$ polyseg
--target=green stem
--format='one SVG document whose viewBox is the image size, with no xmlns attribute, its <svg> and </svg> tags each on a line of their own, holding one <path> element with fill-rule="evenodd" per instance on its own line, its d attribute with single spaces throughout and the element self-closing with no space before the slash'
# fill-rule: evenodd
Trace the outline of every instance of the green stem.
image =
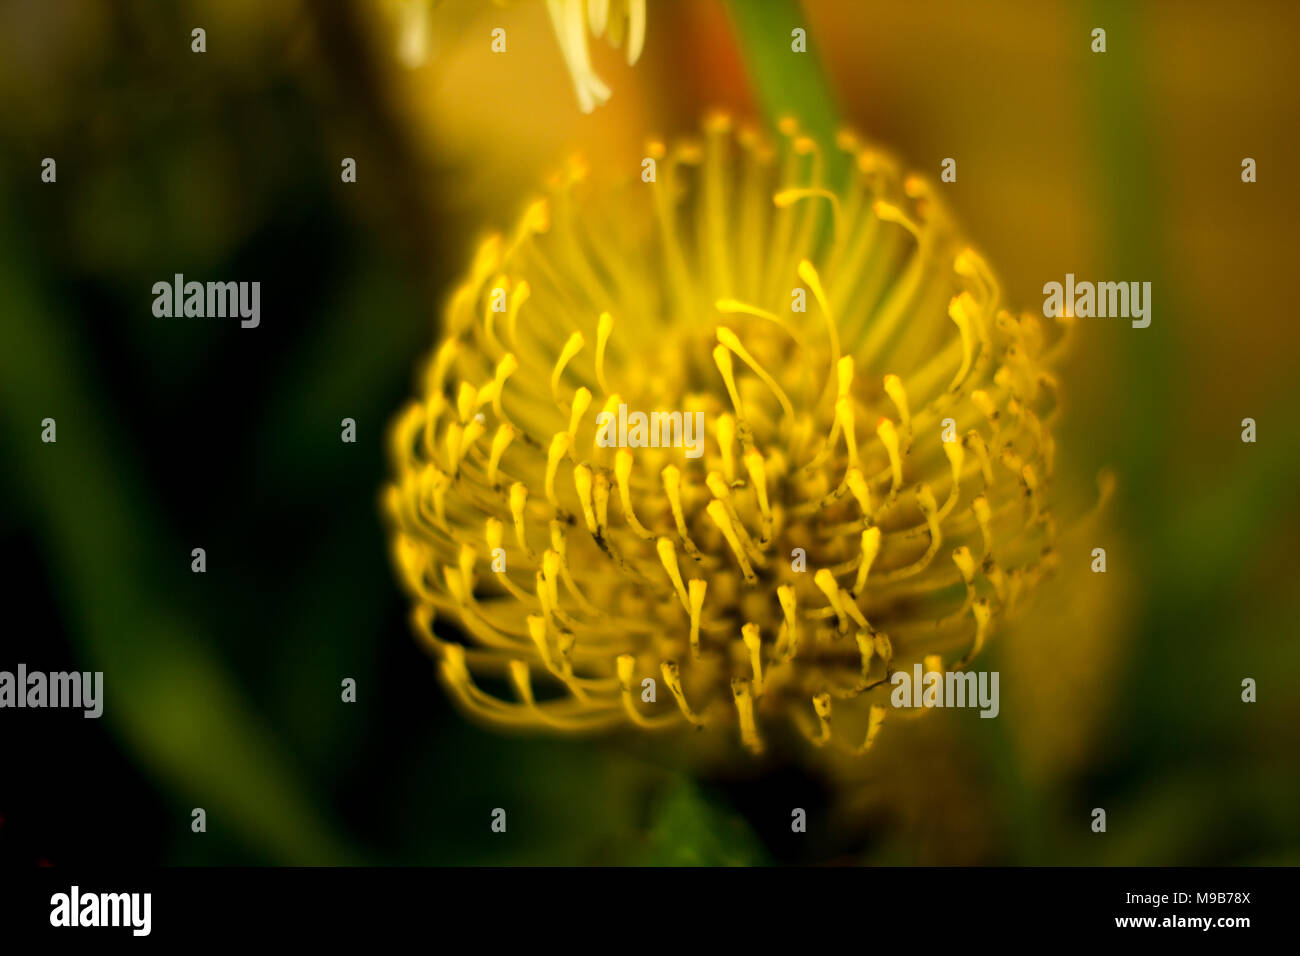
<svg viewBox="0 0 1300 956">
<path fill-rule="evenodd" d="M 838 184 L 847 166 L 847 157 L 833 148 L 835 134 L 840 125 L 839 112 L 816 54 L 815 38 L 805 35 L 806 52 L 795 52 L 792 33 L 796 28 L 809 29 L 801 8 L 797 0 L 729 0 L 728 7 L 759 106 L 770 126 L 786 115 L 797 117 L 802 131 L 826 147 L 827 175 L 831 184 Z"/>
</svg>

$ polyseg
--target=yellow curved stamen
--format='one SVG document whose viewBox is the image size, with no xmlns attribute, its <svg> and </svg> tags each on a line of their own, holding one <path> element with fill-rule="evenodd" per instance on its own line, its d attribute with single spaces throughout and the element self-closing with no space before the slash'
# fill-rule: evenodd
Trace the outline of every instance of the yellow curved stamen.
<svg viewBox="0 0 1300 956">
<path fill-rule="evenodd" d="M 499 488 L 498 473 L 501 460 L 507 448 L 513 439 L 516 431 L 509 425 L 504 423 L 499 425 L 491 447 L 486 475 L 487 483 L 494 488 Z"/>
<path fill-rule="evenodd" d="M 597 339 L 595 363 L 597 382 L 603 394 L 608 395 L 609 390 L 605 375 L 605 353 L 613 326 L 613 319 L 609 312 L 602 312 L 599 318 L 597 329 Z"/>
<path fill-rule="evenodd" d="M 749 621 L 742 628 L 742 641 L 748 651 L 752 673 L 752 687 L 755 698 L 761 696 L 763 687 L 763 676 L 761 652 L 761 636 L 759 626 Z"/>
<path fill-rule="evenodd" d="M 792 187 L 776 192 L 773 197 L 773 203 L 779 208 L 785 208 L 800 200 L 812 198 L 820 198 L 828 201 L 831 207 L 834 225 L 834 232 L 837 237 L 842 236 L 843 216 L 839 197 L 833 192 L 827 189 L 818 187 Z"/>
<path fill-rule="evenodd" d="M 656 543 L 656 549 L 661 562 L 671 581 L 679 599 L 685 609 L 690 610 L 690 599 L 681 574 L 675 547 L 671 539 L 666 537 L 660 537 Z"/>
<path fill-rule="evenodd" d="M 758 732 L 754 714 L 754 700 L 749 681 L 736 677 L 732 682 L 733 696 L 737 710 L 742 744 L 754 754 L 761 754 L 764 750 L 764 744 Z"/>
<path fill-rule="evenodd" d="M 706 506 L 706 512 L 721 532 L 729 545 L 740 568 L 744 579 L 751 586 L 757 583 L 757 579 L 744 547 L 733 526 L 724 504 L 721 500 L 715 498 Z"/>
<path fill-rule="evenodd" d="M 525 486 L 520 482 L 515 482 L 510 486 L 508 501 L 516 536 L 516 540 L 519 547 L 528 556 L 530 560 L 534 560 L 534 553 L 527 543 L 526 536 L 527 529 L 525 512 L 528 494 Z"/>
<path fill-rule="evenodd" d="M 531 296 L 531 287 L 527 281 L 522 280 L 515 286 L 514 291 L 509 300 L 507 314 L 507 329 L 512 349 L 517 349 L 519 340 L 517 330 L 518 316 L 521 309 Z"/>
<path fill-rule="evenodd" d="M 765 541 L 771 537 L 772 531 L 772 515 L 768 497 L 766 467 L 762 454 L 755 450 L 745 454 L 744 462 L 754 488 L 761 519 L 761 538 Z"/>
<path fill-rule="evenodd" d="M 840 361 L 841 353 L 838 331 L 828 299 L 815 266 L 806 258 L 798 263 L 797 273 L 802 281 L 807 284 L 821 310 L 826 324 L 830 346 L 830 367 L 835 368 Z"/>
<path fill-rule="evenodd" d="M 461 382 L 457 397 L 457 413 L 462 424 L 467 423 L 474 413 L 474 401 L 478 392 L 470 382 Z"/>
<path fill-rule="evenodd" d="M 719 342 L 745 362 L 774 394 L 780 404 L 787 419 L 794 417 L 794 411 L 789 399 L 784 391 L 770 374 L 757 362 L 740 341 L 733 331 L 720 325 L 716 330 L 716 335 Z"/>
<path fill-rule="evenodd" d="M 677 663 L 673 661 L 664 661 L 661 665 L 661 670 L 665 683 L 669 688 L 682 713 L 689 722 L 697 726 L 703 726 L 704 720 L 692 710 L 686 701 L 681 681 L 679 668 Z"/>
<path fill-rule="evenodd" d="M 949 316 L 957 327 L 959 331 L 963 355 L 961 363 L 949 386 L 949 391 L 956 391 L 965 380 L 971 369 L 974 355 L 971 312 L 973 307 L 969 302 L 970 298 L 967 292 L 950 300 L 948 312 Z"/>
<path fill-rule="evenodd" d="M 818 719 L 820 727 L 819 735 L 811 740 L 816 746 L 823 746 L 831 740 L 831 719 L 832 701 L 830 695 L 826 693 L 822 693 L 813 697 L 812 701 L 815 713 Z"/>
<path fill-rule="evenodd" d="M 874 704 L 870 706 L 869 714 L 868 727 L 864 741 L 860 749 L 860 753 L 866 753 L 873 745 L 887 714 L 886 710 L 883 706 Z"/>
<path fill-rule="evenodd" d="M 574 394 L 568 432 L 570 448 L 572 446 L 581 420 L 590 406 L 592 399 L 592 393 L 585 386 L 577 389 Z"/>
<path fill-rule="evenodd" d="M 648 540 L 654 537 L 653 533 L 643 526 L 636 516 L 632 505 L 630 491 L 630 479 L 633 463 L 632 453 L 628 449 L 624 448 L 619 450 L 615 457 L 615 476 L 625 520 L 636 534 L 641 538 Z"/>
<path fill-rule="evenodd" d="M 864 520 L 870 521 L 873 513 L 871 494 L 867 483 L 860 469 L 856 468 L 850 468 L 846 475 L 845 483 L 860 508 Z"/>
<path fill-rule="evenodd" d="M 585 343 L 584 338 L 580 332 L 573 332 L 562 349 L 551 374 L 550 385 L 552 397 L 557 405 L 561 404 L 559 393 L 559 385 L 561 377 L 568 364 L 582 349 Z"/>
<path fill-rule="evenodd" d="M 744 415 L 739 393 L 736 387 L 730 351 L 724 346 L 720 344 L 713 349 L 712 354 L 716 365 L 723 379 L 729 397 L 735 410 L 737 418 L 743 421 Z"/>
<path fill-rule="evenodd" d="M 852 400 L 846 397 L 838 400 L 835 407 L 836 411 L 836 421 L 844 435 L 848 457 L 849 472 L 859 467 L 859 456 L 856 436 L 854 410 Z"/>
<path fill-rule="evenodd" d="M 814 582 L 826 597 L 837 618 L 839 631 L 844 633 L 848 627 L 848 621 L 845 602 L 841 598 L 840 588 L 832 573 L 828 569 L 822 568 L 814 576 Z"/>
<path fill-rule="evenodd" d="M 958 670 L 964 669 L 982 649 L 992 614 L 991 606 L 985 598 L 972 602 L 972 613 L 975 619 L 976 629 L 971 648 L 953 668 Z"/>
<path fill-rule="evenodd" d="M 992 551 L 993 536 L 992 531 L 992 514 L 990 506 L 986 497 L 982 495 L 976 497 L 972 503 L 972 510 L 975 516 L 982 535 L 983 551 L 984 555 L 990 555 Z"/>
<path fill-rule="evenodd" d="M 679 719 L 677 714 L 666 714 L 655 718 L 644 716 L 637 707 L 633 699 L 633 686 L 635 682 L 635 674 L 636 658 L 630 654 L 621 654 L 616 659 L 617 674 L 619 682 L 623 707 L 629 718 L 637 726 L 648 729 L 657 729 L 669 725 Z"/>
<path fill-rule="evenodd" d="M 668 465 L 660 472 L 665 493 L 668 499 L 677 531 L 682 540 L 687 554 L 695 558 L 699 553 L 699 549 L 691 538 L 686 524 L 681 495 L 681 471 L 674 465 Z"/>
<path fill-rule="evenodd" d="M 700 627 L 703 604 L 707 588 L 707 582 L 701 579 L 693 579 L 689 582 L 688 591 L 688 600 L 690 616 L 690 623 L 689 642 L 693 659 L 698 660 L 700 656 Z"/>
<path fill-rule="evenodd" d="M 591 467 L 584 463 L 575 467 L 573 472 L 574 482 L 588 531 L 594 535 L 598 534 L 598 528 L 594 504 L 592 497 L 592 487 L 593 483 Z"/>
<path fill-rule="evenodd" d="M 571 438 L 567 432 L 557 432 L 552 438 L 548 451 L 544 483 L 545 497 L 557 514 L 561 513 L 562 509 L 557 496 L 555 484 L 560 462 L 568 453 L 571 448 Z"/>
<path fill-rule="evenodd" d="M 882 536 L 880 529 L 875 526 L 862 531 L 861 542 L 861 557 L 856 580 L 853 590 L 855 596 L 861 595 L 866 585 L 869 572 L 879 552 Z"/>
<path fill-rule="evenodd" d="M 899 439 L 895 425 L 890 419 L 882 417 L 877 424 L 877 434 L 885 448 L 889 458 L 891 477 L 891 494 L 897 493 L 903 483 L 902 464 Z"/>
<path fill-rule="evenodd" d="M 735 422 L 731 415 L 727 414 L 717 416 L 716 425 L 716 437 L 722 458 L 724 476 L 729 483 L 735 481 L 736 472 L 733 445 L 735 438 Z"/>
<path fill-rule="evenodd" d="M 893 374 L 885 375 L 883 382 L 884 390 L 894 404 L 899 414 L 901 426 L 905 435 L 910 436 L 911 430 L 910 415 L 906 393 L 899 377 Z"/>
<path fill-rule="evenodd" d="M 792 659 L 797 655 L 799 648 L 799 632 L 798 628 L 796 595 L 794 589 L 788 585 L 783 585 L 777 588 L 777 596 L 783 612 L 783 618 L 785 643 L 782 656 L 784 660 Z"/>
</svg>

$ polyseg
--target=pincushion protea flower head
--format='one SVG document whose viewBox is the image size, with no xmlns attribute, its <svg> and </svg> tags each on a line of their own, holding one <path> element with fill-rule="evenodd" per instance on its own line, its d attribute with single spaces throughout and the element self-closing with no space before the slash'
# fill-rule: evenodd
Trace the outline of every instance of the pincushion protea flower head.
<svg viewBox="0 0 1300 956">
<path fill-rule="evenodd" d="M 963 242 L 931 186 L 847 133 L 834 145 L 851 163 L 846 185 L 829 187 L 822 148 L 783 121 L 777 146 L 714 115 L 699 141 L 649 145 L 656 172 L 615 185 L 573 162 L 511 232 L 485 240 L 445 310 L 446 336 L 424 373 L 424 393 L 398 416 L 390 438 L 396 476 L 385 494 L 396 565 L 415 605 L 416 630 L 437 655 L 442 682 L 466 712 L 499 727 L 568 731 L 704 729 L 755 752 L 790 745 L 860 753 L 870 748 L 889 709 L 889 676 L 897 666 L 963 669 L 999 622 L 1053 565 L 1054 522 L 1046 500 L 1054 459 L 1055 381 L 1047 369 L 1065 337 L 1059 324 L 1001 309 L 998 284 L 984 260 Z M 611 447 L 609 423 L 623 408 L 661 414 L 660 424 L 703 413 L 703 455 L 628 435 L 627 447 Z"/>
</svg>

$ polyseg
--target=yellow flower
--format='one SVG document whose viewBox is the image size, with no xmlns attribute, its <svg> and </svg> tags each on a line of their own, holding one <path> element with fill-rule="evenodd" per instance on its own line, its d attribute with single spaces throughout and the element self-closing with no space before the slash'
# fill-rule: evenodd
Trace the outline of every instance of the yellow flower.
<svg viewBox="0 0 1300 956">
<path fill-rule="evenodd" d="M 595 72 L 591 64 L 588 34 L 596 38 L 605 37 L 613 49 L 618 49 L 626 43 L 625 55 L 630 66 L 638 61 L 644 45 L 646 25 L 646 0 L 546 0 L 547 10 L 582 112 L 589 113 L 609 99 L 611 91 Z M 430 55 L 433 7 L 437 0 L 399 0 L 395 11 L 397 22 L 397 57 L 404 65 L 414 68 L 426 62 Z"/>
<path fill-rule="evenodd" d="M 642 175 L 611 183 L 574 161 L 508 234 L 487 238 L 445 309 L 446 336 L 423 373 L 424 394 L 399 415 L 390 434 L 395 477 L 385 496 L 396 566 L 413 600 L 416 630 L 438 656 L 442 681 L 465 711 L 497 727 L 572 730 L 706 728 L 758 752 L 797 741 L 857 754 L 869 749 L 886 715 L 892 669 L 920 661 L 930 670 L 965 668 L 998 622 L 1053 565 L 1054 526 L 1047 494 L 1053 467 L 1057 384 L 1047 370 L 1070 324 L 1000 309 L 998 283 L 983 259 L 962 241 L 932 186 L 846 133 L 835 144 L 851 161 L 848 185 L 830 188 L 820 147 L 785 120 L 777 147 L 715 115 L 698 143 L 650 144 Z M 681 447 L 610 447 L 608 421 L 623 408 L 704 420 L 702 456 Z"/>
<path fill-rule="evenodd" d="M 573 82 L 580 108 L 586 114 L 609 99 L 611 91 L 595 73 L 591 65 L 587 38 L 588 30 L 596 39 L 605 36 L 612 47 L 619 48 L 626 36 L 626 57 L 629 65 L 636 65 L 644 44 L 646 24 L 645 0 L 547 0 L 548 12 Z"/>
</svg>

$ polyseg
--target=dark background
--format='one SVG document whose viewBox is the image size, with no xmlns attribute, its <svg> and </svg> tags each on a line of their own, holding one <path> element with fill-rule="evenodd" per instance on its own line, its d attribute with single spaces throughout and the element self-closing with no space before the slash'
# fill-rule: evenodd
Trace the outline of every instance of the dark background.
<svg viewBox="0 0 1300 956">
<path fill-rule="evenodd" d="M 1095 616 L 1056 615 L 991 649 L 991 666 L 1041 682 L 1041 694 L 1005 700 L 1000 722 L 943 715 L 883 748 L 866 777 L 847 786 L 779 767 L 708 777 L 677 769 L 669 746 L 494 736 L 454 713 L 410 632 L 376 503 L 387 474 L 383 434 L 435 339 L 440 304 L 485 227 L 508 225 L 535 182 L 574 144 L 605 161 L 637 156 L 645 136 L 690 128 L 707 104 L 756 111 L 723 6 L 652 3 L 646 60 L 630 69 L 600 52 L 616 101 L 580 118 L 540 4 L 441 6 L 434 64 L 411 77 L 389 62 L 391 23 L 383 3 L 25 2 L 0 12 L 0 440 L 0 552 L 5 556 L 0 668 L 105 671 L 105 715 L 7 709 L 0 716 L 0 859 L 10 865 L 109 863 L 1295 863 L 1299 858 L 1295 610 L 1297 430 L 1293 306 L 1296 18 L 1290 5 L 1109 5 L 991 4 L 976 24 L 956 5 L 886 7 L 867 23 L 857 3 L 808 3 L 807 27 L 846 117 L 926 169 L 950 153 L 964 157 L 952 203 L 1007 277 L 1012 298 L 1033 308 L 1044 274 L 1155 279 L 1151 334 L 1097 327 L 1066 378 L 1076 405 L 1060 441 L 1082 487 L 1102 464 L 1117 468 L 1123 490 L 1109 538 L 1111 590 L 1081 594 Z M 178 272 L 197 280 L 262 281 L 261 327 L 242 330 L 236 320 L 154 318 L 151 285 Z M 486 29 L 507 22 L 515 53 L 487 61 Z M 1094 22 L 1110 24 L 1108 60 L 1089 61 L 1085 37 Z M 792 806 L 810 810 L 806 839 L 788 833 Z M 1239 183 L 1240 156 L 1259 159 L 1261 183 Z M 1088 831 L 1093 806 L 1109 808 L 1109 833 Z M 1246 414 L 1261 422 L 1258 445 L 1238 440 Z M 1260 682 L 1260 703 L 1239 703 L 1243 676 Z M 359 183 L 339 182 L 341 157 L 358 159 Z M 208 54 L 189 52 L 193 25 L 207 28 Z M 508 835 L 489 832 L 492 808 L 508 809 Z M 43 157 L 57 158 L 58 184 L 40 183 Z M 42 418 L 57 419 L 58 444 L 40 443 Z M 207 833 L 190 832 L 191 808 L 207 809 Z M 190 573 L 193 547 L 207 549 L 207 573 Z M 358 443 L 340 442 L 342 418 L 356 419 Z M 343 678 L 358 681 L 357 703 L 340 703 Z"/>
</svg>

